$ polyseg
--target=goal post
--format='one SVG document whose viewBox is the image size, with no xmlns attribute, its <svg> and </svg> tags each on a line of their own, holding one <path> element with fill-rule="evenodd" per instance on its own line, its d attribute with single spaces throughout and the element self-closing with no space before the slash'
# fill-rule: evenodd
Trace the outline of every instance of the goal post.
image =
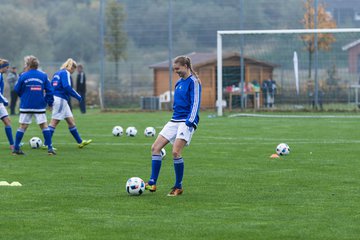
<svg viewBox="0 0 360 240">
<path fill-rule="evenodd" d="M 274 47 L 269 45 L 277 41 L 279 46 L 285 42 L 288 43 L 286 51 L 303 51 L 304 46 L 296 48 L 292 45 L 292 41 L 296 41 L 295 38 L 300 38 L 301 35 L 308 34 L 335 34 L 335 37 L 341 40 L 338 44 L 344 47 L 348 43 L 355 42 L 360 39 L 360 28 L 340 28 L 338 29 L 297 29 L 275 30 L 225 30 L 217 31 L 217 99 L 216 103 L 218 116 L 223 116 L 223 101 L 225 100 L 223 95 L 224 91 L 223 78 L 223 57 L 225 37 L 232 36 L 233 38 L 233 42 L 237 43 L 226 47 L 226 50 L 239 52 L 240 46 L 238 39 L 241 35 L 245 37 L 245 49 L 243 53 L 244 57 L 258 58 L 265 62 L 267 61 L 266 57 L 262 58 L 255 54 L 249 55 L 249 49 L 259 48 L 263 45 L 267 45 L 266 49 L 261 53 L 265 56 L 272 50 L 276 53 L 275 49 L 281 49 L 283 46 Z M 293 35 L 286 40 L 281 40 L 279 36 L 288 36 Z M 250 36 L 252 44 L 246 45 L 249 43 L 246 38 Z M 337 59 L 336 54 L 330 57 L 328 56 L 324 58 L 327 58 Z M 271 42 L 262 36 L 272 37 Z M 340 50 L 337 45 L 336 51 L 346 51 L 344 49 Z M 360 52 L 359 54 L 359 62 L 360 60 Z M 279 37 L 278 40 L 275 38 Z M 345 59 L 344 55 L 342 58 Z M 312 61 L 307 59 L 305 60 Z"/>
</svg>

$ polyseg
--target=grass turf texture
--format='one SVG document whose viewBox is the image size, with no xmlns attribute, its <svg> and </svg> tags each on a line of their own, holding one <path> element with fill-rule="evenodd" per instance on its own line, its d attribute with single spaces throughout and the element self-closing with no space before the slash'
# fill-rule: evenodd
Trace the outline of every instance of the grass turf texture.
<svg viewBox="0 0 360 240">
<path fill-rule="evenodd" d="M 93 138 L 93 143 L 80 150 L 68 131 L 65 122 L 61 122 L 53 138 L 54 146 L 59 149 L 56 156 L 48 156 L 45 150 L 32 150 L 26 143 L 23 149 L 27 156 L 12 156 L 5 141 L 1 143 L 0 166 L 0 181 L 19 181 L 23 187 L 0 187 L 0 239 L 300 239 L 357 239 L 360 234 L 359 147 L 360 141 L 358 131 L 360 118 L 326 118 L 322 119 L 298 118 L 255 118 L 251 117 L 229 118 L 207 118 L 208 113 L 202 113 L 200 127 L 194 136 L 190 147 L 183 152 L 185 162 L 184 195 L 172 199 L 166 196 L 175 181 L 170 145 L 166 149 L 168 154 L 163 163 L 156 193 L 146 193 L 138 197 L 129 197 L 125 190 L 126 179 L 137 176 L 147 180 L 151 171 L 150 146 L 154 139 L 142 136 L 146 126 L 154 126 L 158 133 L 163 125 L 171 117 L 171 112 L 141 113 L 101 113 L 94 109 L 84 116 L 75 111 L 78 129 L 84 139 Z M 138 127 L 138 135 L 134 138 L 112 136 L 111 131 L 114 125 Z M 270 155 L 275 152 L 276 145 L 281 142 L 287 142 L 291 148 L 291 155 L 278 159 L 269 159 Z M 24 143 L 34 136 L 42 137 L 40 129 L 33 123 L 25 134 Z M 14 132 L 17 127 L 17 117 L 12 117 Z"/>
</svg>

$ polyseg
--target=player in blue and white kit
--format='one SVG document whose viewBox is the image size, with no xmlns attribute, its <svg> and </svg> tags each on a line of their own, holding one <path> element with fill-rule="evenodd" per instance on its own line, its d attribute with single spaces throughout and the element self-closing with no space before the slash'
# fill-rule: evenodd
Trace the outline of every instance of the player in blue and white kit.
<svg viewBox="0 0 360 240">
<path fill-rule="evenodd" d="M 14 142 L 12 132 L 11 122 L 6 109 L 5 106 L 8 106 L 8 101 L 3 95 L 4 88 L 3 73 L 7 72 L 7 71 L 9 67 L 9 63 L 8 61 L 4 59 L 0 59 L 0 118 L 3 122 L 5 126 L 5 132 L 10 145 L 10 149 L 13 150 L 14 148 Z"/>
<path fill-rule="evenodd" d="M 62 121 L 64 118 L 67 123 L 70 132 L 77 142 L 80 149 L 92 142 L 92 139 L 87 140 L 83 140 L 78 132 L 73 115 L 68 103 L 68 100 L 72 97 L 76 98 L 80 102 L 84 99 L 72 88 L 71 84 L 72 80 L 71 75 L 75 70 L 78 64 L 70 57 L 61 67 L 59 71 L 55 73 L 51 82 L 54 89 L 54 104 L 52 113 L 52 117 L 51 121 L 49 125 L 50 130 L 53 134 L 61 119 Z"/>
<path fill-rule="evenodd" d="M 20 98 L 20 113 L 19 120 L 20 126 L 17 131 L 15 141 L 15 146 L 13 151 L 13 155 L 24 155 L 24 152 L 20 148 L 20 144 L 25 132 L 30 124 L 32 123 L 32 117 L 34 116 L 37 123 L 41 128 L 46 143 L 48 143 L 48 154 L 51 155 L 57 155 L 56 154 L 52 147 L 51 134 L 47 124 L 46 111 L 47 104 L 51 108 L 54 100 L 53 97 L 53 91 L 50 82 L 46 73 L 38 70 L 39 62 L 37 58 L 33 56 L 27 56 L 24 58 L 25 66 L 25 71 L 19 78 L 14 88 L 14 89 Z"/>
<path fill-rule="evenodd" d="M 184 171 L 184 161 L 182 155 L 183 148 L 188 145 L 189 145 L 194 132 L 198 126 L 199 120 L 199 111 L 201 100 L 201 84 L 197 75 L 193 70 L 190 58 L 185 56 L 180 56 L 175 58 L 173 65 L 173 69 L 180 77 L 175 86 L 173 109 L 173 114 L 171 119 L 164 127 L 159 134 L 152 146 L 152 168 L 150 180 L 146 184 L 146 189 L 152 192 L 156 192 L 156 183 L 159 175 L 162 162 L 162 158 L 160 152 L 162 148 L 166 146 L 169 142 L 173 144 L 172 152 L 174 164 L 175 176 L 176 178 L 174 186 L 168 196 L 177 196 L 183 193 L 182 183 Z"/>
</svg>

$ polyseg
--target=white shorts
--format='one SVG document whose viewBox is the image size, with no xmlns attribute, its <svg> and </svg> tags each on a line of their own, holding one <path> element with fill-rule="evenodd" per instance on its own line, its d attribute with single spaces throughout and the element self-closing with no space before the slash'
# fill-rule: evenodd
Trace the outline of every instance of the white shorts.
<svg viewBox="0 0 360 240">
<path fill-rule="evenodd" d="M 69 117 L 73 117 L 72 111 L 71 110 L 68 104 L 67 100 L 61 98 L 56 96 L 54 96 L 54 100 L 52 114 L 52 119 L 60 120 L 64 120 L 64 119 Z"/>
<path fill-rule="evenodd" d="M 174 143 L 175 139 L 182 139 L 186 141 L 186 146 L 190 145 L 191 139 L 195 130 L 194 128 L 190 131 L 188 126 L 186 126 L 185 122 L 173 122 L 169 121 L 164 127 L 159 134 L 163 136 L 165 138 L 172 144 Z"/>
<path fill-rule="evenodd" d="M 0 119 L 2 119 L 7 116 L 8 116 L 8 114 L 7 110 L 3 104 L 4 103 L 0 103 Z"/>
<path fill-rule="evenodd" d="M 32 116 L 34 116 L 37 124 L 47 123 L 47 118 L 45 113 L 20 113 L 19 119 L 19 123 L 22 124 L 31 124 L 32 122 Z"/>
</svg>

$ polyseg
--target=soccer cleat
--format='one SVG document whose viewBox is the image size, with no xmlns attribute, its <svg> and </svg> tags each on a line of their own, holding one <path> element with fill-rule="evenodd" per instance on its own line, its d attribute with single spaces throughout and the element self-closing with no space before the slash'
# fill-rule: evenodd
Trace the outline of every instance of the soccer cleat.
<svg viewBox="0 0 360 240">
<path fill-rule="evenodd" d="M 50 149 L 49 151 L 48 149 L 48 155 L 56 155 L 56 153 L 54 149 Z"/>
<path fill-rule="evenodd" d="M 183 193 L 183 189 L 178 188 L 174 187 L 173 187 L 171 191 L 167 196 L 177 196 L 182 194 Z"/>
<path fill-rule="evenodd" d="M 47 145 L 43 145 L 41 148 L 44 150 L 48 150 L 48 146 Z M 54 147 L 52 149 L 55 151 L 58 149 Z"/>
<path fill-rule="evenodd" d="M 12 153 L 12 155 L 25 155 L 25 153 L 20 149 L 16 150 L 15 148 Z"/>
<path fill-rule="evenodd" d="M 83 148 L 85 146 L 91 143 L 92 141 L 92 139 L 88 139 L 90 140 L 83 140 L 78 146 L 79 148 Z"/>
<path fill-rule="evenodd" d="M 156 190 L 156 185 L 155 184 L 151 185 L 150 185 L 147 183 L 145 183 L 145 190 L 149 190 L 151 192 L 155 192 Z"/>
</svg>

